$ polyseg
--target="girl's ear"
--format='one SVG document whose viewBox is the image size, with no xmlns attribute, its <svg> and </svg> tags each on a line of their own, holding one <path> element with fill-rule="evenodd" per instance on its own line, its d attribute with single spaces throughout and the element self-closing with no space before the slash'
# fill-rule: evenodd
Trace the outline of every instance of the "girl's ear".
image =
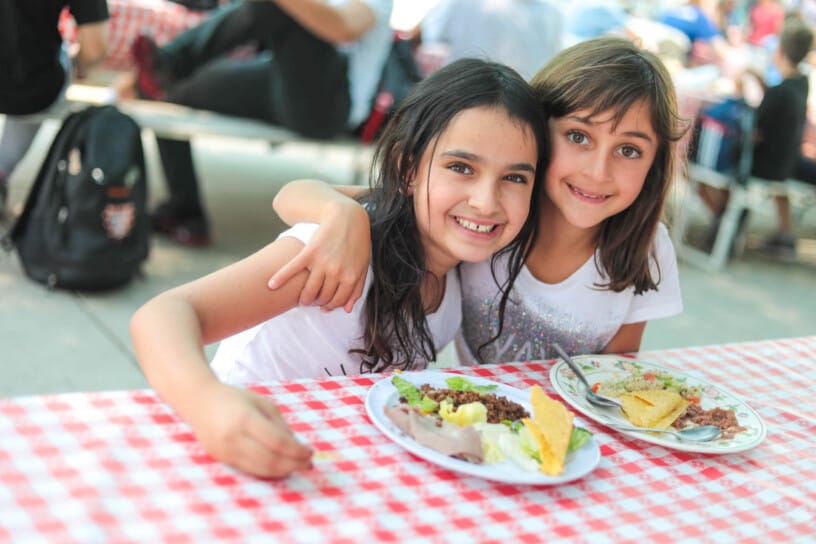
<svg viewBox="0 0 816 544">
<path fill-rule="evenodd" d="M 413 196 L 417 177 L 416 173 L 413 179 L 409 180 L 402 180 L 401 186 L 402 186 L 400 191 L 402 192 L 407 196 Z M 401 173 L 401 169 L 403 158 L 402 154 L 396 159 L 397 163 L 397 171 Z"/>
<path fill-rule="evenodd" d="M 405 194 L 410 197 L 413 196 L 416 183 L 416 176 L 415 178 L 405 185 Z"/>
</svg>

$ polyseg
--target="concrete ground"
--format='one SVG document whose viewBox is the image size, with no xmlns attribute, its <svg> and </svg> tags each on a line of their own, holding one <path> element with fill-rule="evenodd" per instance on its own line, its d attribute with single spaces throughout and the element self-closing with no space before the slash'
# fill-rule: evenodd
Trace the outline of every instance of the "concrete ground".
<svg viewBox="0 0 816 544">
<path fill-rule="evenodd" d="M 0 253 L 0 397 L 63 392 L 138 388 L 147 386 L 133 355 L 128 333 L 128 322 L 135 309 L 158 292 L 237 260 L 272 240 L 282 225 L 270 207 L 275 190 L 290 179 L 313 176 L 340 184 L 349 182 L 353 159 L 346 149 L 290 143 L 271 150 L 266 143 L 209 139 L 195 141 L 196 162 L 200 171 L 216 241 L 210 249 L 186 249 L 156 238 L 143 277 L 116 291 L 105 294 L 80 294 L 49 291 L 25 277 L 14 254 Z M 681 264 L 681 281 L 686 310 L 679 316 L 648 324 L 642 348 L 647 350 L 816 334 L 816 208 L 802 217 L 798 233 L 807 239 L 800 245 L 802 255 L 796 263 L 763 259 L 750 250 L 721 272 L 709 274 Z M 25 161 L 12 178 L 11 204 L 19 207 L 57 126 L 46 124 Z M 151 182 L 151 202 L 163 199 L 163 177 L 157 166 L 155 146 L 149 141 L 147 152 Z M 748 230 L 755 239 L 767 233 L 774 221 L 771 208 L 754 215 Z"/>
</svg>

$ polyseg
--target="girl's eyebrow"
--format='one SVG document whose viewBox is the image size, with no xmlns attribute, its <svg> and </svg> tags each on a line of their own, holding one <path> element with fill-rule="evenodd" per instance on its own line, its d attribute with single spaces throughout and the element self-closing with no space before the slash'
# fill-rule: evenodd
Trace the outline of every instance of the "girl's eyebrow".
<svg viewBox="0 0 816 544">
<path fill-rule="evenodd" d="M 475 162 L 481 162 L 481 158 L 475 154 L 467 151 L 454 149 L 442 152 L 440 155 L 443 157 L 448 157 L 459 158 Z M 535 167 L 529 163 L 515 163 L 507 165 L 506 169 L 525 171 L 532 173 L 535 173 Z"/>
<path fill-rule="evenodd" d="M 651 144 L 653 141 L 651 137 L 647 134 L 643 132 L 639 131 L 627 131 L 621 134 L 624 136 L 638 138 L 642 139 Z"/>
<path fill-rule="evenodd" d="M 622 136 L 638 138 L 642 139 L 651 144 L 653 140 L 647 133 L 639 131 L 627 131 L 622 133 Z M 567 119 L 587 125 L 593 125 L 604 124 L 601 122 L 594 122 L 590 120 L 590 118 L 571 115 L 566 117 Z"/>
</svg>

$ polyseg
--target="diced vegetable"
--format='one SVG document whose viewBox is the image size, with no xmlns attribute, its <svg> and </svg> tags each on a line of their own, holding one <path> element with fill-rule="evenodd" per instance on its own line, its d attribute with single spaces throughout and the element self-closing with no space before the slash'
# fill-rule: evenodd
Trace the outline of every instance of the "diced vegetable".
<svg viewBox="0 0 816 544">
<path fill-rule="evenodd" d="M 460 405 L 455 411 L 453 402 L 448 399 L 444 399 L 440 404 L 438 413 L 441 418 L 449 422 L 462 426 L 483 422 L 487 422 L 487 409 L 485 405 L 480 402 L 474 402 Z"/>
</svg>

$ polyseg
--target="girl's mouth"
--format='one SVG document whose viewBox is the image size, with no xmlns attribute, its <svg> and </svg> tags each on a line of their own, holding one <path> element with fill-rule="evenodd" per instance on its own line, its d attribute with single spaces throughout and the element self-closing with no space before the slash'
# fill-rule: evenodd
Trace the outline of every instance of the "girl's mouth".
<svg viewBox="0 0 816 544">
<path fill-rule="evenodd" d="M 579 197 L 583 200 L 594 202 L 602 202 L 608 199 L 609 195 L 590 193 L 583 190 L 571 184 L 567 183 L 567 185 L 572 193 Z"/>
<path fill-rule="evenodd" d="M 478 233 L 482 234 L 489 233 L 496 229 L 498 225 L 494 223 L 488 224 L 481 224 L 459 217 L 454 217 L 454 219 L 458 225 L 468 230 Z"/>
</svg>

